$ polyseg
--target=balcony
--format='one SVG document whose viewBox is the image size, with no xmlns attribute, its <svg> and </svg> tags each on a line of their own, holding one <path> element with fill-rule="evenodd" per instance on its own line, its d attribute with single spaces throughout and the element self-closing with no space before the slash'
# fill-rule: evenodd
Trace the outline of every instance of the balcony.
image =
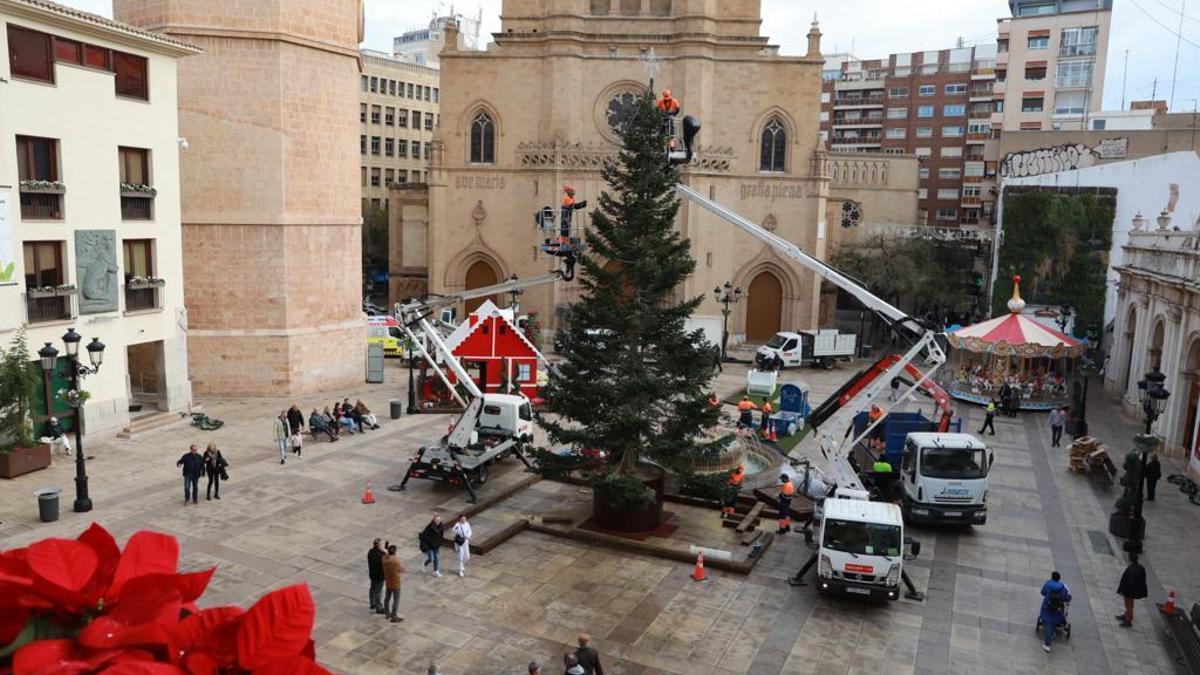
<svg viewBox="0 0 1200 675">
<path fill-rule="evenodd" d="M 125 307 L 126 312 L 144 311 L 160 309 L 162 307 L 161 294 L 162 284 L 129 281 L 124 287 Z"/>
<path fill-rule="evenodd" d="M 883 118 L 881 114 L 856 117 L 834 117 L 833 122 L 833 126 L 850 128 L 859 127 L 878 127 L 882 126 Z"/>
<path fill-rule="evenodd" d="M 61 220 L 63 216 L 63 197 L 65 193 L 65 185 L 56 181 L 32 181 L 21 181 L 19 186 L 21 215 L 23 220 Z"/>
<path fill-rule="evenodd" d="M 982 201 L 981 196 L 967 196 L 963 195 L 960 200 L 960 205 L 964 207 L 977 207 L 981 205 Z"/>
<path fill-rule="evenodd" d="M 971 80 L 980 80 L 995 79 L 996 68 L 992 65 L 986 66 L 978 66 L 978 65 L 971 70 Z"/>
<path fill-rule="evenodd" d="M 833 103 L 835 109 L 845 109 L 856 108 L 877 107 L 882 108 L 884 104 L 884 97 L 880 95 L 878 96 L 840 97 L 836 98 Z"/>
<path fill-rule="evenodd" d="M 123 192 L 121 196 L 121 214 L 122 220 L 153 220 L 153 208 L 154 197 L 143 194 L 129 194 Z"/>
<path fill-rule="evenodd" d="M 972 87 L 969 91 L 969 100 L 972 102 L 990 102 L 993 98 L 993 86 L 989 83 L 987 86 L 979 87 Z"/>
<path fill-rule="evenodd" d="M 968 115 L 969 119 L 990 120 L 994 111 L 990 109 L 984 110 L 981 109 L 977 110 L 974 109 L 970 110 Z"/>
<path fill-rule="evenodd" d="M 872 137 L 842 138 L 836 138 L 831 139 L 831 144 L 835 146 L 881 146 L 882 137 L 877 136 Z"/>
<path fill-rule="evenodd" d="M 1059 54 L 1059 58 L 1066 57 L 1095 56 L 1097 49 L 1096 43 L 1087 43 L 1083 44 L 1060 44 Z"/>
<path fill-rule="evenodd" d="M 75 316 L 75 288 L 71 286 L 64 286 L 59 288 L 41 289 L 32 289 L 25 294 L 26 322 L 32 324 L 72 320 Z"/>
</svg>

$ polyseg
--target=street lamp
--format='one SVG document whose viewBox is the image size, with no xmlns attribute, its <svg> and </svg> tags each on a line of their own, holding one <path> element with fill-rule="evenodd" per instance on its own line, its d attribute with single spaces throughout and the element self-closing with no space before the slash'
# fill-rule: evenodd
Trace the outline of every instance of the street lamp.
<svg viewBox="0 0 1200 675">
<path fill-rule="evenodd" d="M 1087 333 L 1088 347 L 1081 359 L 1081 366 L 1080 370 L 1083 377 L 1082 395 L 1079 401 L 1079 407 L 1072 433 L 1072 438 L 1079 438 L 1087 435 L 1088 425 L 1086 418 L 1087 401 L 1090 378 L 1094 371 L 1098 373 L 1097 364 L 1103 361 L 1102 353 L 1096 348 L 1096 342 L 1099 338 L 1099 330 L 1095 324 L 1088 326 Z"/>
<path fill-rule="evenodd" d="M 1138 382 L 1139 399 L 1145 418 L 1145 436 L 1151 435 L 1151 427 L 1165 409 L 1170 393 L 1163 387 L 1166 377 L 1156 366 L 1153 371 L 1145 375 L 1144 379 Z M 1143 515 L 1145 472 L 1149 453 L 1143 449 L 1140 458 L 1140 468 L 1134 506 L 1132 535 L 1126 547 L 1128 551 L 1136 553 L 1141 552 L 1144 527 Z"/>
<path fill-rule="evenodd" d="M 91 367 L 79 363 L 79 345 L 83 338 L 71 327 L 62 337 L 65 349 L 65 356 L 70 360 L 71 394 L 66 397 L 66 403 L 77 410 L 74 425 L 76 448 L 76 497 L 73 507 L 74 512 L 88 512 L 93 508 L 88 492 L 88 478 L 86 473 L 85 456 L 82 440 L 83 412 L 79 381 L 89 375 L 96 374 L 102 365 L 105 346 L 98 338 L 93 337 L 86 349 Z M 59 352 L 48 342 L 37 352 L 44 375 L 48 377 L 55 369 Z M 47 409 L 51 407 L 48 400 Z"/>
<path fill-rule="evenodd" d="M 720 287 L 714 288 L 714 297 L 718 303 L 722 305 L 723 326 L 721 342 L 721 352 L 720 357 L 723 362 L 727 359 L 728 322 L 731 311 L 730 306 L 738 302 L 743 297 L 743 290 L 739 287 L 734 287 L 731 282 L 727 281 Z"/>
</svg>

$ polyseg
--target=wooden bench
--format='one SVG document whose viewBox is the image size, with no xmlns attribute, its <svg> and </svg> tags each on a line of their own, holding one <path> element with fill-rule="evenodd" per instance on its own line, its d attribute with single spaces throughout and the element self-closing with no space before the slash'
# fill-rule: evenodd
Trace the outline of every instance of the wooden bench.
<svg viewBox="0 0 1200 675">
<path fill-rule="evenodd" d="M 1177 607 L 1172 614 L 1165 612 L 1163 603 L 1157 605 L 1163 613 L 1171 635 L 1180 652 L 1184 664 L 1189 672 L 1195 673 L 1200 672 L 1200 602 L 1192 605 L 1190 614 L 1184 612 Z"/>
</svg>

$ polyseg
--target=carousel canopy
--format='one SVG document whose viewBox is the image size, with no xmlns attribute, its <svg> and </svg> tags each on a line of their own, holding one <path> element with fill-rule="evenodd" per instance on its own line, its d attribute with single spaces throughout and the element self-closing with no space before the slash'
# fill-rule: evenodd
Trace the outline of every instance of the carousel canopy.
<svg viewBox="0 0 1200 675">
<path fill-rule="evenodd" d="M 951 346 L 974 352 L 983 352 L 1031 357 L 1049 357 L 1056 358 L 1081 356 L 1087 347 L 1078 341 L 1020 313 L 1026 303 L 1020 298 L 1019 285 L 1020 277 L 1014 277 L 1014 296 L 1008 303 L 1009 314 L 991 319 L 956 330 L 946 335 Z"/>
</svg>

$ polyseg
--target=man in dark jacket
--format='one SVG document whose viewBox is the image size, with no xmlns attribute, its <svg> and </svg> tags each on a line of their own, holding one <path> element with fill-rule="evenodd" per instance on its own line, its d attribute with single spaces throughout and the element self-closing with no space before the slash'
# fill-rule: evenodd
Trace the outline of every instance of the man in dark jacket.
<svg viewBox="0 0 1200 675">
<path fill-rule="evenodd" d="M 583 669 L 586 675 L 603 675 L 604 672 L 600 662 L 599 652 L 590 646 L 590 635 L 586 633 L 580 633 L 578 636 L 578 647 L 575 652 L 578 663 Z"/>
<path fill-rule="evenodd" d="M 1157 482 L 1162 478 L 1162 466 L 1156 453 L 1150 454 L 1147 462 L 1144 476 L 1146 501 L 1155 501 L 1156 488 Z"/>
<path fill-rule="evenodd" d="M 1147 598 L 1148 593 L 1145 568 L 1140 565 L 1136 554 L 1130 554 L 1130 563 L 1123 573 L 1118 586 L 1117 593 L 1124 598 L 1125 609 L 1124 613 L 1116 615 L 1120 626 L 1128 628 L 1132 623 L 1135 600 Z"/>
<path fill-rule="evenodd" d="M 187 453 L 183 454 L 177 462 L 177 467 L 182 467 L 182 472 L 184 483 L 184 504 L 188 505 L 189 497 L 192 504 L 198 503 L 198 479 L 205 474 L 205 466 L 203 458 L 199 453 L 196 445 L 192 444 Z"/>
<path fill-rule="evenodd" d="M 369 589 L 369 597 L 370 609 L 379 614 L 385 614 L 382 599 L 382 594 L 385 578 L 383 563 L 384 549 L 381 539 L 376 538 L 367 555 L 368 571 L 370 584 Z"/>
</svg>

